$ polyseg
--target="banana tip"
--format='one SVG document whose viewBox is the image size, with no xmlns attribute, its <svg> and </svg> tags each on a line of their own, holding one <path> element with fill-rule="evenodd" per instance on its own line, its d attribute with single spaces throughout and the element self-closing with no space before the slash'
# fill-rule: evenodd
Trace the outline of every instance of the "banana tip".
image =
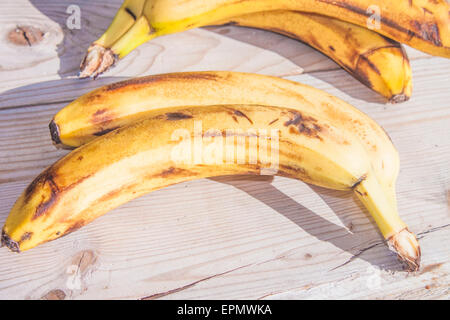
<svg viewBox="0 0 450 320">
<path fill-rule="evenodd" d="M 390 250 L 395 252 L 398 256 L 401 261 L 405 263 L 407 271 L 413 272 L 418 271 L 420 267 L 421 253 L 420 247 L 415 235 L 406 228 L 392 236 L 388 239 L 388 243 Z"/>
<path fill-rule="evenodd" d="M 52 120 L 49 125 L 49 127 L 51 138 L 54 144 L 57 145 L 61 144 L 60 135 L 60 131 L 58 125 L 54 122 L 56 121 Z"/>
<path fill-rule="evenodd" d="M 410 97 L 408 95 L 404 94 L 395 94 L 397 95 L 393 95 L 389 100 L 390 103 L 395 104 L 404 102 L 408 101 Z"/>
<path fill-rule="evenodd" d="M 12 252 L 16 252 L 19 253 L 20 251 L 19 247 L 19 243 L 13 240 L 8 236 L 4 230 L 2 230 L 1 239 L 1 246 L 5 246 L 11 250 Z"/>
<path fill-rule="evenodd" d="M 68 146 L 62 143 L 60 136 L 60 131 L 59 126 L 54 122 L 56 121 L 52 120 L 49 125 L 50 134 L 53 144 L 57 149 L 61 149 L 70 150 L 74 149 L 74 147 Z"/>
</svg>

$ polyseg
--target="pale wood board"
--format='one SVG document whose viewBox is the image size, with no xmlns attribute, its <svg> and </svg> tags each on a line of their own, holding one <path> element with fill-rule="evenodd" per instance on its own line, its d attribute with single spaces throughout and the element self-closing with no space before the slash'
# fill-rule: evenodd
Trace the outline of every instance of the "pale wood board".
<svg viewBox="0 0 450 320">
<path fill-rule="evenodd" d="M 419 237 L 423 255 L 423 270 L 416 274 L 407 274 L 386 247 L 373 222 L 351 194 L 319 188 L 285 178 L 252 177 L 204 179 L 169 187 L 128 203 L 74 233 L 21 254 L 10 253 L 4 248 L 0 249 L 0 299 L 42 298 L 93 299 L 98 298 L 155 299 L 214 298 L 229 299 L 399 298 L 412 299 L 448 299 L 450 279 L 450 211 L 450 61 L 429 56 L 408 48 L 414 75 L 414 95 L 410 102 L 387 106 L 382 99 L 354 79 L 323 55 L 296 41 L 264 31 L 225 26 L 192 31 L 159 39 L 142 46 L 96 82 L 73 77 L 85 48 L 106 28 L 121 1 L 71 1 L 7 1 L 0 3 L 0 44 L 5 48 L 0 54 L 0 138 L 0 224 L 4 222 L 14 201 L 31 180 L 43 169 L 68 152 L 54 149 L 50 141 L 47 125 L 53 115 L 70 100 L 100 85 L 139 75 L 188 70 L 220 69 L 255 72 L 283 76 L 320 88 L 353 104 L 373 118 L 386 129 L 400 153 L 402 166 L 398 182 L 398 201 L 402 218 Z M 49 32 L 44 44 L 34 47 L 16 47 L 5 42 L 4 33 L 19 24 L 40 26 Z M 82 8 L 83 23 L 89 27 L 71 31 L 64 27 L 67 5 L 79 3 Z"/>
</svg>

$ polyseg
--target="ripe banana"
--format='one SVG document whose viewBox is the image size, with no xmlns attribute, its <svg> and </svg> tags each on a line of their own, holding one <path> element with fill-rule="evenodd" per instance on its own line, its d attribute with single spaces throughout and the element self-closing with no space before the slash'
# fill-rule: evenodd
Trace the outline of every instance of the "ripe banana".
<svg viewBox="0 0 450 320">
<path fill-rule="evenodd" d="M 231 24 L 268 30 L 279 33 L 304 42 L 328 56 L 365 85 L 384 96 L 392 103 L 399 103 L 409 99 L 412 91 L 412 73 L 407 55 L 402 45 L 368 29 L 343 21 L 315 14 L 290 11 L 273 11 L 267 12 L 255 13 L 237 17 L 230 20 L 218 22 L 218 24 Z"/>
<path fill-rule="evenodd" d="M 124 126 L 147 116 L 155 109 L 188 105 L 198 106 L 220 104 L 252 104 L 285 106 L 326 119 L 343 130 L 357 135 L 370 156 L 377 177 L 382 180 L 387 189 L 393 189 L 399 170 L 399 160 L 397 152 L 386 133 L 378 124 L 354 107 L 337 98 L 322 91 L 303 84 L 275 77 L 246 73 L 219 71 L 209 71 L 207 72 L 188 72 L 156 75 L 132 79 L 104 86 L 78 98 L 57 113 L 50 124 L 51 137 L 56 145 L 64 147 L 77 147 L 118 127 Z M 395 204 L 395 192 L 388 191 L 392 198 Z"/>
<path fill-rule="evenodd" d="M 14 205 L 5 223 L 2 234 L 2 243 L 14 251 L 24 251 L 73 231 L 120 205 L 148 192 L 173 184 L 194 179 L 223 175 L 258 174 L 269 165 L 277 175 L 299 179 L 323 187 L 342 190 L 353 190 L 373 217 L 390 246 L 407 265 L 410 270 L 418 270 L 420 261 L 420 249 L 416 239 L 399 217 L 396 207 L 382 182 L 378 179 L 368 155 L 357 133 L 341 129 L 334 121 L 309 111 L 259 105 L 220 105 L 214 106 L 180 107 L 155 110 L 148 113 L 146 118 L 108 133 L 73 151 L 48 168 L 29 185 Z M 270 142 L 270 158 L 264 155 Z"/>
<path fill-rule="evenodd" d="M 96 76 L 113 65 L 118 58 L 122 58 L 138 46 L 158 36 L 179 32 L 194 28 L 213 24 L 218 21 L 228 20 L 241 15 L 266 11 L 285 10 L 300 11 L 320 14 L 352 23 L 364 27 L 368 27 L 368 23 L 373 21 L 377 22 L 372 26 L 376 32 L 399 42 L 404 43 L 430 54 L 446 57 L 450 57 L 450 20 L 449 13 L 450 5 L 444 0 L 400 0 L 396 1 L 382 0 L 353 0 L 345 1 L 323 0 L 213 0 L 209 1 L 193 0 L 146 0 L 142 8 L 141 3 L 133 7 L 125 5 L 119 10 L 120 17 L 115 18 L 103 37 L 91 45 L 81 66 L 81 77 Z M 129 28 L 129 18 L 136 20 L 134 24 Z M 124 25 L 122 30 L 122 20 L 128 21 Z M 130 5 L 134 0 L 129 0 Z"/>
</svg>

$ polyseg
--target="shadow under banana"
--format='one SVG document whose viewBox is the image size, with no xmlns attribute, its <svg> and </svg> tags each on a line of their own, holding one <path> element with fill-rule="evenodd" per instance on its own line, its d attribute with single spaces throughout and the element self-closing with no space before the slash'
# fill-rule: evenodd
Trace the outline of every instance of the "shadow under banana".
<svg viewBox="0 0 450 320">
<path fill-rule="evenodd" d="M 344 213 L 354 207 L 359 207 L 355 210 L 362 210 L 370 221 L 374 224 L 373 220 L 370 216 L 365 208 L 356 201 L 352 195 L 347 192 L 322 188 L 317 186 L 309 185 L 313 191 L 319 195 L 338 217 L 344 225 L 351 226 L 346 228 L 335 224 L 322 217 L 318 214 L 307 208 L 281 191 L 272 184 L 274 176 L 248 176 L 225 176 L 209 179 L 217 182 L 230 185 L 246 193 L 274 210 L 288 219 L 310 235 L 321 241 L 326 241 L 332 244 L 336 247 L 351 254 L 353 256 L 342 265 L 346 264 L 358 257 L 383 270 L 392 271 L 399 271 L 403 270 L 402 263 L 391 258 L 395 255 L 383 244 L 369 246 L 370 249 L 382 251 L 381 255 L 386 256 L 388 261 L 380 262 L 379 255 L 364 254 L 367 248 L 363 247 L 361 234 L 352 231 L 353 227 L 351 221 L 346 221 Z"/>
</svg>

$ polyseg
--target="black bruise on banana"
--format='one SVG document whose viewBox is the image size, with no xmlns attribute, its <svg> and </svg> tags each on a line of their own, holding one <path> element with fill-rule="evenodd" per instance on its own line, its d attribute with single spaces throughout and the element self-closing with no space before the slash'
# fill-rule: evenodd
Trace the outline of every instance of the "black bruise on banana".
<svg viewBox="0 0 450 320">
<path fill-rule="evenodd" d="M 39 217 L 44 214 L 54 205 L 57 198 L 57 196 L 60 190 L 59 189 L 55 182 L 54 182 L 52 174 L 47 172 L 45 176 L 42 177 L 41 183 L 43 184 L 47 183 L 51 190 L 50 197 L 48 200 L 44 201 L 41 202 L 37 207 L 32 219 L 33 220 Z M 28 194 L 31 195 L 31 193 Z"/>
<path fill-rule="evenodd" d="M 374 71 L 378 74 L 381 75 L 381 72 L 375 64 L 371 62 L 368 58 L 369 55 L 372 54 L 375 50 L 370 51 L 372 52 L 367 52 L 362 55 L 360 55 L 357 63 L 358 66 L 359 61 L 362 60 L 367 63 L 368 66 Z M 389 48 L 388 46 L 384 46 L 386 47 L 377 48 L 377 50 L 380 49 L 385 48 Z M 367 80 L 369 83 L 368 77 Z"/>
<path fill-rule="evenodd" d="M 26 240 L 30 239 L 33 233 L 31 232 L 25 232 L 22 236 L 19 242 L 19 243 Z"/>
<path fill-rule="evenodd" d="M 166 178 L 172 175 L 195 175 L 197 174 L 189 170 L 179 168 L 171 167 L 167 169 L 162 171 L 158 176 L 163 177 L 161 178 Z"/>
<path fill-rule="evenodd" d="M 80 221 L 78 221 L 73 224 L 64 231 L 62 235 L 60 231 L 56 232 L 55 236 L 56 235 L 59 238 L 69 234 L 79 229 L 88 223 L 80 219 Z"/>
<path fill-rule="evenodd" d="M 114 127 L 112 128 L 104 129 L 96 132 L 92 134 L 95 136 L 100 136 L 105 135 L 105 134 L 115 130 L 119 128 L 120 127 Z"/>
<path fill-rule="evenodd" d="M 269 126 L 273 124 L 279 120 L 279 118 L 277 118 L 273 120 L 268 124 Z"/>
<path fill-rule="evenodd" d="M 127 7 L 126 6 L 125 11 L 136 21 L 137 18 L 135 14 Z"/>
<path fill-rule="evenodd" d="M 30 198 L 36 188 L 37 184 L 43 184 L 46 182 L 51 180 L 54 185 L 53 177 L 50 171 L 50 168 L 49 168 L 45 170 L 34 179 L 28 186 L 25 190 L 25 202 L 29 201 Z"/>
<path fill-rule="evenodd" d="M 294 178 L 300 176 L 302 176 L 304 180 L 310 180 L 311 178 L 308 173 L 306 169 L 299 167 L 290 166 L 286 165 L 279 164 L 279 167 L 276 175 L 285 177 L 290 178 Z"/>
<path fill-rule="evenodd" d="M 102 124 L 111 122 L 114 118 L 114 117 L 110 112 L 110 110 L 106 109 L 100 109 L 95 112 L 92 116 L 92 118 L 91 120 L 93 124 Z"/>
<path fill-rule="evenodd" d="M 166 119 L 170 121 L 188 119 L 190 119 L 194 117 L 191 115 L 186 114 L 179 112 L 175 112 L 173 113 L 166 113 Z"/>
<path fill-rule="evenodd" d="M 31 182 L 29 186 L 25 189 L 24 200 L 26 202 L 30 201 L 31 197 L 34 195 L 34 191 L 38 189 L 37 185 L 40 184 L 43 186 L 47 184 L 50 189 L 50 195 L 48 199 L 42 199 L 40 204 L 36 208 L 35 212 L 31 219 L 34 220 L 48 213 L 50 208 L 55 204 L 59 196 L 64 192 L 72 188 L 80 183 L 84 180 L 90 177 L 90 175 L 84 177 L 80 179 L 74 183 L 62 189 L 58 186 L 54 179 L 55 179 L 54 175 L 52 172 L 53 167 L 49 167 L 43 172 L 35 179 Z"/>
<path fill-rule="evenodd" d="M 310 137 L 316 138 L 323 141 L 322 137 L 318 134 L 322 131 L 322 127 L 317 124 L 317 120 L 312 117 L 303 115 L 299 112 L 290 112 L 295 116 L 283 124 L 287 127 L 292 126 L 298 130 L 290 130 L 290 133 L 295 133 L 304 134 Z"/>
<path fill-rule="evenodd" d="M 364 54 L 359 55 L 357 60 L 355 64 L 354 71 L 351 72 L 352 68 L 348 68 L 349 72 L 357 79 L 362 83 L 369 87 L 369 88 L 373 88 L 373 84 L 371 82 L 369 78 L 368 72 L 368 68 L 372 69 L 375 72 L 381 76 L 380 70 L 376 66 L 376 65 L 371 62 L 368 57 L 377 51 L 377 50 L 391 48 L 400 49 L 402 48 L 400 44 L 393 41 L 387 38 L 388 41 L 392 41 L 392 45 L 381 46 L 368 51 L 364 52 Z M 402 49 L 403 56 L 403 60 L 407 59 L 406 54 Z M 403 95 L 404 101 L 408 100 L 408 97 Z"/>
<path fill-rule="evenodd" d="M 420 23 L 416 21 L 412 22 L 413 27 L 420 31 L 421 36 L 424 40 L 432 42 L 435 45 L 440 47 L 442 44 L 440 37 L 439 30 L 437 25 L 433 23 Z"/>
</svg>

